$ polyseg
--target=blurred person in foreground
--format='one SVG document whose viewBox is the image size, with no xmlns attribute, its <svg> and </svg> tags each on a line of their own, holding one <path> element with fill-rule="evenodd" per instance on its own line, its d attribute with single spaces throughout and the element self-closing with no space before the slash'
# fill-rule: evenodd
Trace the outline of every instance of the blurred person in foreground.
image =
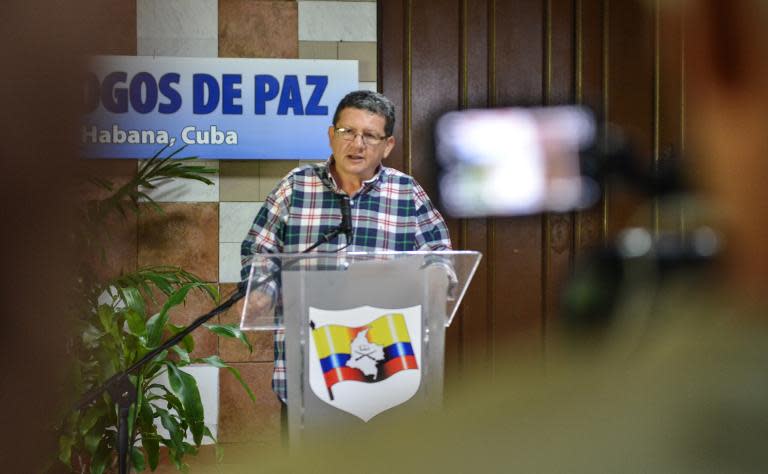
<svg viewBox="0 0 768 474">
<path fill-rule="evenodd" d="M 73 269 L 80 265 L 80 245 L 72 239 L 80 198 L 74 190 L 83 167 L 77 157 L 76 128 L 79 119 L 81 55 L 90 42 L 96 42 L 91 15 L 82 15 L 95 9 L 93 0 L 38 2 L 12 0 L 3 4 L 3 21 L 0 27 L 1 52 L 0 99 L 4 109 L 0 120 L 0 159 L 4 168 L 0 178 L 0 201 L 3 229 L 0 235 L 0 257 L 3 275 L 0 287 L 0 346 L 3 350 L 0 365 L 0 464 L 4 473 L 39 473 L 56 459 L 58 448 L 58 435 L 54 428 L 74 395 L 67 371 L 69 362 L 66 342 L 75 324 L 68 309 L 75 303 Z"/>
<path fill-rule="evenodd" d="M 289 458 L 266 456 L 253 461 L 266 472 L 392 472 L 593 472 L 768 472 L 768 225 L 764 208 L 768 189 L 768 0 L 700 0 L 662 3 L 662 15 L 684 15 L 685 21 L 690 150 L 699 161 L 702 194 L 723 218 L 719 226 L 726 246 L 709 271 L 681 271 L 659 285 L 649 280 L 654 303 L 629 294 L 619 306 L 614 323 L 590 351 L 567 351 L 542 374 L 535 364 L 495 381 L 492 386 L 463 382 L 470 390 L 439 417 L 404 421 L 394 429 L 380 431 L 365 439 L 334 438 L 327 445 L 306 447 Z M 634 289 L 643 295 L 643 284 Z"/>
</svg>

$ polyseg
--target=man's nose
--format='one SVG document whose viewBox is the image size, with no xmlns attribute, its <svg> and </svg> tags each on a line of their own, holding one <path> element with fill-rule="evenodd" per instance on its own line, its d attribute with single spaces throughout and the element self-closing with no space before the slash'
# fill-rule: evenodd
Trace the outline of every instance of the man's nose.
<svg viewBox="0 0 768 474">
<path fill-rule="evenodd" d="M 362 134 L 356 134 L 353 138 L 351 143 L 355 145 L 356 146 L 365 147 L 366 145 Z"/>
</svg>

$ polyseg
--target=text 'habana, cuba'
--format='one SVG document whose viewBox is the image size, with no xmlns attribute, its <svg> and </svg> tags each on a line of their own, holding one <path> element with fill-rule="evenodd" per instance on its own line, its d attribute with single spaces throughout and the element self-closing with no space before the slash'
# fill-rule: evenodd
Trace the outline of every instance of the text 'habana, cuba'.
<svg viewBox="0 0 768 474">
<path fill-rule="evenodd" d="M 99 128 L 95 125 L 81 126 L 81 143 L 86 144 L 152 144 L 175 145 L 176 137 L 170 135 L 167 130 L 121 129 L 118 125 L 114 125 L 110 128 Z M 183 128 L 180 135 L 182 142 L 189 145 L 193 144 L 202 145 L 238 145 L 238 135 L 236 131 L 228 130 L 219 130 L 215 124 L 207 128 L 198 128 L 194 126 L 188 126 Z"/>
</svg>

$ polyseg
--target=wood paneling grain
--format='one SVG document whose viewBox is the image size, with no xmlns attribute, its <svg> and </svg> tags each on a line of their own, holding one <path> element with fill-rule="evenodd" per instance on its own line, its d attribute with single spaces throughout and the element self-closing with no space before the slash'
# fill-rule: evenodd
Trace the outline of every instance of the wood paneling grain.
<svg viewBox="0 0 768 474">
<path fill-rule="evenodd" d="M 397 147 L 388 164 L 415 175 L 434 197 L 435 168 L 432 159 L 432 123 L 443 112 L 454 109 L 501 106 L 579 103 L 592 107 L 598 118 L 606 118 L 631 133 L 644 164 L 653 165 L 654 151 L 682 147 L 684 117 L 681 37 L 678 23 L 659 23 L 651 4 L 634 0 L 545 0 L 537 3 L 512 0 L 388 0 L 379 2 L 379 85 L 384 94 L 391 98 L 398 108 Z M 606 201 L 587 211 L 541 216 L 448 220 L 455 248 L 479 250 L 485 255 L 448 337 L 447 362 L 449 381 L 461 371 L 493 370 L 496 360 L 508 349 L 523 347 L 538 354 L 550 328 L 558 323 L 557 297 L 575 258 L 623 227 L 638 202 L 637 197 L 625 198 L 614 185 L 608 189 Z M 640 221 L 653 225 L 653 214 L 641 215 Z M 679 61 L 679 74 L 660 72 L 672 70 Z"/>
</svg>

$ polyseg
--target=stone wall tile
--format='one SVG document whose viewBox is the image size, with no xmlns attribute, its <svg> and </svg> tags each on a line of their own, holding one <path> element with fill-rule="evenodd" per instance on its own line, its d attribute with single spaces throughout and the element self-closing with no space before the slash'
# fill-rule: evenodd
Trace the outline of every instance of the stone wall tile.
<svg viewBox="0 0 768 474">
<path fill-rule="evenodd" d="M 299 160 L 266 160 L 261 162 L 261 170 L 259 180 L 259 201 L 265 201 L 268 195 L 276 186 L 280 180 L 284 177 L 292 170 L 298 166 Z"/>
<path fill-rule="evenodd" d="M 220 223 L 219 242 L 223 243 L 227 242 L 232 243 L 240 243 L 243 241 L 251 227 L 255 217 L 263 203 L 261 202 L 220 202 Z"/>
<path fill-rule="evenodd" d="M 359 81 L 364 82 L 375 82 L 377 79 L 377 45 L 375 41 L 373 42 L 339 42 L 338 59 L 343 59 L 358 60 Z"/>
<path fill-rule="evenodd" d="M 218 34 L 218 0 L 136 0 L 137 14 L 137 37 L 197 39 L 216 39 Z"/>
<path fill-rule="evenodd" d="M 230 364 L 239 370 L 244 381 L 250 386 L 256 397 L 256 403 L 252 402 L 242 387 L 232 375 L 226 371 L 220 371 L 220 389 L 219 440 L 225 443 L 249 441 L 260 441 L 268 443 L 279 443 L 281 430 L 280 419 L 280 403 L 271 388 L 272 363 L 234 363 Z"/>
<path fill-rule="evenodd" d="M 240 342 L 227 339 L 221 339 L 219 349 L 220 357 L 226 362 L 272 362 L 274 357 L 273 340 L 273 331 L 247 331 L 246 336 L 253 347 L 253 352 L 249 352 L 247 348 Z M 222 324 L 239 324 L 241 319 L 243 304 L 242 300 L 226 312 L 221 314 L 221 320 Z M 233 284 L 222 284 L 222 294 L 230 294 L 237 286 Z"/>
<path fill-rule="evenodd" d="M 142 210 L 139 218 L 138 245 L 138 266 L 161 265 L 178 266 L 196 275 L 205 281 L 214 282 L 218 281 L 218 225 L 219 221 L 218 210 L 218 203 L 161 203 L 162 214 L 155 211 L 150 204 L 141 204 Z"/>
<path fill-rule="evenodd" d="M 218 57 L 218 39 L 175 38 L 138 37 L 138 55 L 142 56 L 191 57 Z"/>
<path fill-rule="evenodd" d="M 299 41 L 376 41 L 376 2 L 307 1 L 303 1 L 298 4 Z"/>
<path fill-rule="evenodd" d="M 296 2 L 251 0 L 219 0 L 219 57 L 262 58 L 298 58 L 298 37 L 297 33 L 298 9 Z"/>
<path fill-rule="evenodd" d="M 262 201 L 259 186 L 260 181 L 259 178 L 261 162 L 257 160 L 250 160 L 234 161 L 220 161 L 220 201 L 238 201 L 242 202 L 255 201 Z"/>
<path fill-rule="evenodd" d="M 338 59 L 338 42 L 328 41 L 299 41 L 299 59 Z"/>
<path fill-rule="evenodd" d="M 219 281 L 222 283 L 236 283 L 241 280 L 240 275 L 241 266 L 240 261 L 241 243 L 224 242 L 219 244 Z"/>
<path fill-rule="evenodd" d="M 219 178 L 218 173 L 203 175 L 214 184 L 207 184 L 201 181 L 186 179 L 171 179 L 154 183 L 157 188 L 151 189 L 141 189 L 156 202 L 219 202 Z M 200 160 L 193 163 L 197 166 L 205 166 L 209 168 L 218 168 L 220 162 Z M 188 161 L 187 164 L 193 164 Z"/>
</svg>

